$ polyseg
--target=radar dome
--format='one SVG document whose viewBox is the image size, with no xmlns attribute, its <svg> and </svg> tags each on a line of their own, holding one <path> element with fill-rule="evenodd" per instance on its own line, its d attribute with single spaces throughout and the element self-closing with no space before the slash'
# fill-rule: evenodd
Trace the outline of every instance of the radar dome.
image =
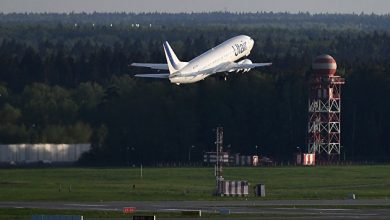
<svg viewBox="0 0 390 220">
<path fill-rule="evenodd" d="M 337 65 L 335 60 L 332 56 L 324 54 L 316 57 L 312 65 L 314 72 L 317 74 L 332 76 L 336 73 Z"/>
</svg>

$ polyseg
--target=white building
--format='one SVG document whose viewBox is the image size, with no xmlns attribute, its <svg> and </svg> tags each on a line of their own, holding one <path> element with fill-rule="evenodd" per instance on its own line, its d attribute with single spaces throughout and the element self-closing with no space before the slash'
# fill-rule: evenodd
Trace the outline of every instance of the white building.
<svg viewBox="0 0 390 220">
<path fill-rule="evenodd" d="M 68 162 L 66 163 L 76 162 L 81 156 L 85 152 L 89 151 L 92 145 L 88 143 L 84 143 L 82 144 L 18 144 L 0 145 L 0 163 L 23 163 L 46 162 L 50 163 L 53 162 Z"/>
</svg>

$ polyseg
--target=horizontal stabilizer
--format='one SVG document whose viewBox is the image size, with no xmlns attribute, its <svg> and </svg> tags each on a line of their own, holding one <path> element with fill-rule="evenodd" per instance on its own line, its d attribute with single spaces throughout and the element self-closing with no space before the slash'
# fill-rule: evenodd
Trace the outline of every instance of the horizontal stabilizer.
<svg viewBox="0 0 390 220">
<path fill-rule="evenodd" d="M 165 73 L 161 74 L 137 74 L 133 76 L 138 77 L 153 78 L 169 78 L 169 73 Z"/>
<path fill-rule="evenodd" d="M 164 63 L 166 64 L 156 63 L 132 63 L 131 66 L 141 67 L 145 67 L 153 69 L 164 70 L 168 70 L 168 64 Z"/>
</svg>

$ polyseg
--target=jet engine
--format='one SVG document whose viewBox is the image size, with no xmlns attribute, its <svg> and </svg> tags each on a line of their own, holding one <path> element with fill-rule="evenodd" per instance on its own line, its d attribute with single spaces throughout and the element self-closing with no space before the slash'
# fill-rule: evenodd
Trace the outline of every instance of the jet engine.
<svg viewBox="0 0 390 220">
<path fill-rule="evenodd" d="M 252 61 L 249 59 L 245 59 L 243 60 L 238 62 L 238 64 L 252 64 Z M 241 73 L 244 73 L 250 71 L 250 68 L 245 68 L 247 69 L 239 69 L 236 71 L 237 73 L 241 71 L 243 72 Z"/>
</svg>

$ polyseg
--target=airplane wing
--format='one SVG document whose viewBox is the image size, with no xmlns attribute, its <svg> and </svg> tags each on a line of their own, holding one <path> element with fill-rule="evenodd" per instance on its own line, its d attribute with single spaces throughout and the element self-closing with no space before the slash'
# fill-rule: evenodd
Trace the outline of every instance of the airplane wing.
<svg viewBox="0 0 390 220">
<path fill-rule="evenodd" d="M 153 69 L 164 70 L 168 70 L 168 65 L 167 63 L 163 64 L 159 63 L 132 63 L 131 66 L 141 67 L 145 67 Z"/>
<path fill-rule="evenodd" d="M 243 63 L 227 62 L 229 63 L 224 63 L 217 68 L 218 70 L 218 72 L 231 72 L 239 70 L 252 69 L 252 68 L 268 66 L 272 65 L 272 63 Z"/>
<path fill-rule="evenodd" d="M 269 66 L 273 64 L 271 63 L 242 63 L 228 62 L 224 62 L 226 63 L 221 63 L 221 64 L 209 70 L 208 69 L 209 73 L 213 74 L 221 72 L 231 72 L 243 70 L 248 71 L 253 68 L 260 67 Z"/>
<path fill-rule="evenodd" d="M 160 74 L 137 74 L 133 76 L 138 77 L 153 78 L 169 78 L 169 75 L 171 74 L 167 73 L 164 73 Z"/>
<path fill-rule="evenodd" d="M 249 64 L 245 63 L 233 63 L 233 65 L 229 68 L 231 68 L 230 71 L 245 69 L 250 69 L 258 67 L 270 66 L 273 64 L 271 63 L 253 63 Z"/>
</svg>

